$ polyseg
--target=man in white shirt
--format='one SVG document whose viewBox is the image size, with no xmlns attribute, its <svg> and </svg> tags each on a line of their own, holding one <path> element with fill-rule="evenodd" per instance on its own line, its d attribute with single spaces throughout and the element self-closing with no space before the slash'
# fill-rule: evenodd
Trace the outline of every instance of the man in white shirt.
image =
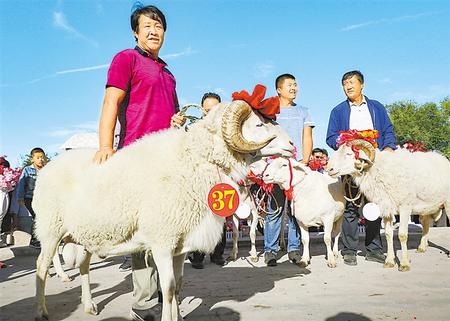
<svg viewBox="0 0 450 321">
<path fill-rule="evenodd" d="M 396 149 L 396 139 L 391 122 L 384 106 L 376 100 L 372 100 L 361 94 L 364 87 L 364 77 L 361 72 L 354 70 L 344 74 L 342 78 L 342 86 L 347 99 L 331 110 L 327 133 L 327 144 L 336 151 L 338 147 L 337 142 L 339 135 L 339 131 L 376 129 L 379 133 L 379 137 L 377 141 L 380 150 L 386 150 L 391 151 Z M 359 206 L 363 199 L 358 199 L 352 202 L 347 202 L 342 225 L 342 232 L 341 237 L 343 248 L 341 253 L 344 257 L 344 263 L 348 265 L 357 265 L 356 254 L 358 248 L 359 238 L 358 226 L 359 216 Z M 366 237 L 365 241 L 366 253 L 366 260 L 380 263 L 384 263 L 385 259 L 383 252 L 380 234 L 381 219 L 371 222 L 366 220 Z M 359 191 L 357 187 L 350 183 L 350 188 L 345 188 L 347 197 L 352 198 L 357 195 Z"/>
</svg>

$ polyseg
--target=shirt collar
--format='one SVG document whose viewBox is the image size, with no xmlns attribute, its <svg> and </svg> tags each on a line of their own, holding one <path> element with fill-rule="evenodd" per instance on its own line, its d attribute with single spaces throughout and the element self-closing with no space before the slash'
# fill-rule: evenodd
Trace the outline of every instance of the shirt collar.
<svg viewBox="0 0 450 321">
<path fill-rule="evenodd" d="M 135 46 L 135 48 L 134 49 L 138 51 L 142 56 L 151 58 L 153 60 L 165 66 L 168 64 L 159 57 L 156 60 L 141 48 L 139 46 Z"/>
<path fill-rule="evenodd" d="M 359 107 L 365 105 L 367 105 L 367 102 L 364 95 L 363 94 L 363 98 L 360 104 L 358 104 L 354 103 L 349 100 L 348 100 L 350 107 Z"/>
</svg>

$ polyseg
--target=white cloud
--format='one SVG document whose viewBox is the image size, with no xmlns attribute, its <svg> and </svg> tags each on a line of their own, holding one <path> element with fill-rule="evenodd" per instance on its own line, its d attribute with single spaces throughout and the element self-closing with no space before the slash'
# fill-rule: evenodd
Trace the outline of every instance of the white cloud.
<svg viewBox="0 0 450 321">
<path fill-rule="evenodd" d="M 54 74 L 58 75 L 62 74 L 73 73 L 82 72 L 95 70 L 100 69 L 104 69 L 109 67 L 109 64 L 102 64 L 100 65 L 86 67 L 71 69 L 66 70 L 58 71 Z"/>
<path fill-rule="evenodd" d="M 184 50 L 180 52 L 176 53 L 169 54 L 163 55 L 161 57 L 162 59 L 167 60 L 176 59 L 181 57 L 184 56 L 190 55 L 194 53 L 197 53 L 197 51 L 193 51 L 191 47 L 189 47 Z"/>
<path fill-rule="evenodd" d="M 85 132 L 94 132 L 98 130 L 98 121 L 87 121 L 82 123 L 73 125 L 66 127 L 59 127 L 55 128 L 47 133 L 47 136 L 54 137 L 68 137 L 75 134 Z"/>
<path fill-rule="evenodd" d="M 98 47 L 98 43 L 95 41 L 89 38 L 81 33 L 72 26 L 70 25 L 62 11 L 56 11 L 58 12 L 53 12 L 53 24 L 57 27 L 65 31 L 69 34 L 76 37 L 81 39 L 96 47 Z"/>
<path fill-rule="evenodd" d="M 412 90 L 396 91 L 389 95 L 388 99 L 388 103 L 390 103 L 401 100 L 410 100 L 415 101 L 419 103 L 434 102 L 440 102 L 444 98 L 450 96 L 450 86 L 446 85 L 431 85 L 423 89 L 425 90 L 421 91 Z"/>
<path fill-rule="evenodd" d="M 270 62 L 261 63 L 254 66 L 254 77 L 257 78 L 266 78 L 272 74 L 275 69 L 275 67 L 273 63 L 269 61 Z"/>
<path fill-rule="evenodd" d="M 75 73 L 86 72 L 96 70 L 109 68 L 110 64 L 101 64 L 92 66 L 76 68 L 69 69 L 57 71 L 53 74 L 40 77 L 29 81 L 25 84 L 33 84 L 43 80 L 55 77 L 66 74 Z M 181 52 L 169 54 L 160 57 L 165 60 L 176 59 L 188 55 L 192 54 L 197 52 L 191 49 L 189 46 L 187 49 Z M 9 84 L 0 84 L 0 87 L 9 87 Z"/>
<path fill-rule="evenodd" d="M 406 15 L 398 17 L 392 18 L 383 18 L 378 20 L 374 20 L 368 21 L 363 23 L 350 25 L 340 29 L 340 31 L 349 31 L 361 28 L 372 25 L 380 24 L 385 23 L 402 21 L 407 20 L 411 20 L 426 16 L 432 15 L 438 13 L 436 12 L 423 12 L 425 13 L 421 13 L 413 15 Z"/>
<path fill-rule="evenodd" d="M 393 82 L 391 78 L 387 77 L 386 77 L 382 79 L 379 79 L 378 81 L 379 83 L 384 84 L 392 84 Z"/>
</svg>

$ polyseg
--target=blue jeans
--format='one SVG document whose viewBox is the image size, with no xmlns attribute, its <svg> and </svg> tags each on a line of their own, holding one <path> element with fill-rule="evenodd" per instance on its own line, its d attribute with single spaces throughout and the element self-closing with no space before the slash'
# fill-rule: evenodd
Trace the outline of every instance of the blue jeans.
<svg viewBox="0 0 450 321">
<path fill-rule="evenodd" d="M 267 209 L 268 213 L 265 218 L 264 239 L 264 252 L 272 252 L 276 254 L 279 250 L 279 241 L 282 224 L 282 215 L 285 210 L 288 215 L 288 252 L 300 250 L 300 231 L 296 219 L 290 215 L 290 205 L 286 200 L 283 192 L 276 184 L 273 191 L 273 198 L 269 197 Z M 277 207 L 281 208 L 277 211 Z"/>
</svg>

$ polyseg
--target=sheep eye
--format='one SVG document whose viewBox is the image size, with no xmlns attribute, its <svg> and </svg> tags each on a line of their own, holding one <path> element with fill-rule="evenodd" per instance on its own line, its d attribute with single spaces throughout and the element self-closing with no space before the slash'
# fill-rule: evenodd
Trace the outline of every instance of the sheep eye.
<svg viewBox="0 0 450 321">
<path fill-rule="evenodd" d="M 260 127 L 264 126 L 264 124 L 262 123 L 260 123 L 255 126 Z"/>
</svg>

